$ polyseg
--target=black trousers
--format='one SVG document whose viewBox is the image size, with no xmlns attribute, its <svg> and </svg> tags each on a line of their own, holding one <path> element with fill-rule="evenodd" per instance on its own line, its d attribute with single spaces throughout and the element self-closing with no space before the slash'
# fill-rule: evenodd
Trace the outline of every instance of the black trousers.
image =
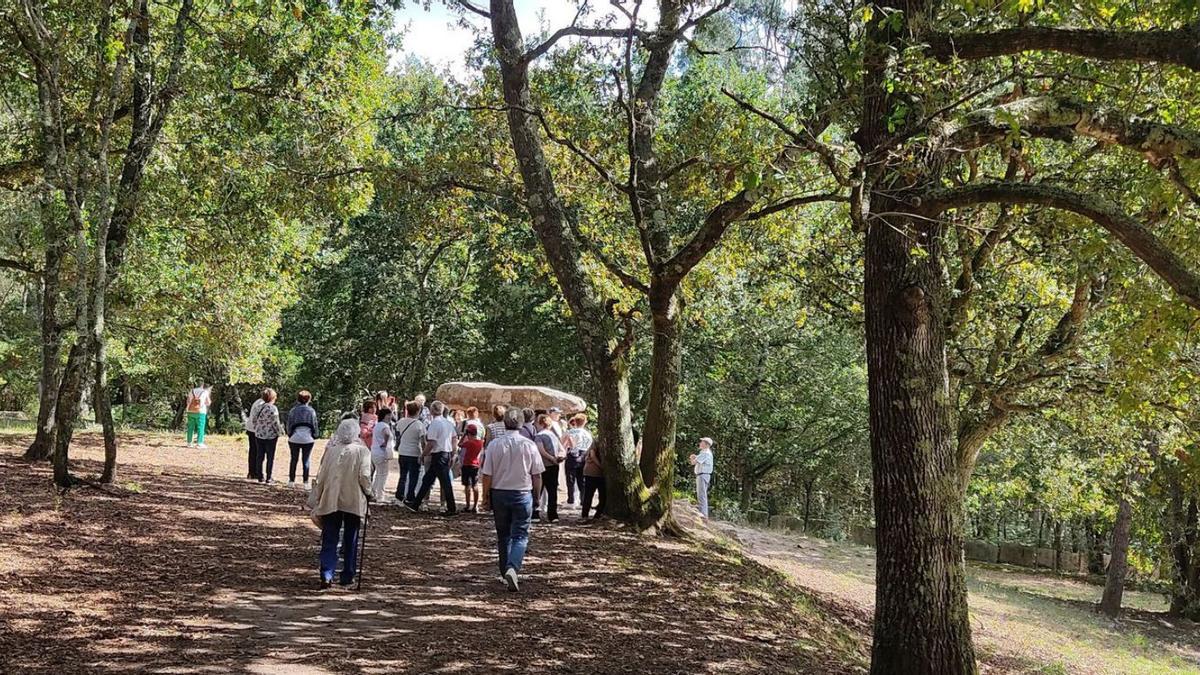
<svg viewBox="0 0 1200 675">
<path fill-rule="evenodd" d="M 433 483 L 436 479 L 440 485 L 442 497 L 448 512 L 456 512 L 456 506 L 450 472 L 451 453 L 441 452 L 430 455 L 430 465 L 426 472 L 415 501 L 418 506 L 430 495 Z"/>
<path fill-rule="evenodd" d="M 538 505 L 542 507 L 534 510 L 539 513 L 544 507 L 546 519 L 553 520 L 558 518 L 557 509 L 558 490 L 561 465 L 556 464 L 545 469 L 542 475 L 543 488 L 546 493 L 546 503 Z M 535 504 L 541 495 L 534 495 Z"/>
<path fill-rule="evenodd" d="M 569 455 L 565 464 L 565 478 L 567 487 L 568 499 L 568 503 L 572 504 L 576 502 L 576 493 L 578 492 L 581 498 L 584 487 L 583 462 L 574 460 Z"/>
<path fill-rule="evenodd" d="M 302 460 L 302 473 L 304 482 L 308 482 L 310 475 L 310 457 L 315 443 L 297 444 L 289 441 L 290 456 L 289 473 L 289 481 L 295 482 L 297 465 L 298 461 Z"/>
<path fill-rule="evenodd" d="M 248 473 L 247 478 L 261 479 L 261 473 L 258 467 L 257 458 L 258 460 L 258 448 L 257 439 L 253 431 L 247 431 L 248 443 Z"/>
<path fill-rule="evenodd" d="M 582 504 L 581 517 L 587 519 L 592 500 L 594 494 L 599 493 L 599 501 L 594 515 L 599 516 L 605 514 L 606 500 L 606 491 L 605 478 L 601 477 L 585 476 L 582 494 Z"/>
<path fill-rule="evenodd" d="M 270 481 L 272 477 L 275 453 L 277 447 L 278 437 L 257 440 L 257 454 L 256 463 L 258 472 L 256 476 L 260 482 Z M 265 460 L 265 472 L 262 466 Z"/>
</svg>

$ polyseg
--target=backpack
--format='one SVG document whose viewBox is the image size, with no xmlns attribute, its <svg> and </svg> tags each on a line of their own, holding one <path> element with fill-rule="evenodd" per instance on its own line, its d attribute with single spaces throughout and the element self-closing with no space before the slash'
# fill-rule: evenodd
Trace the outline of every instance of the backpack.
<svg viewBox="0 0 1200 675">
<path fill-rule="evenodd" d="M 201 409 L 201 399 L 195 393 L 193 389 L 188 395 L 186 412 L 191 413 L 199 413 Z"/>
</svg>

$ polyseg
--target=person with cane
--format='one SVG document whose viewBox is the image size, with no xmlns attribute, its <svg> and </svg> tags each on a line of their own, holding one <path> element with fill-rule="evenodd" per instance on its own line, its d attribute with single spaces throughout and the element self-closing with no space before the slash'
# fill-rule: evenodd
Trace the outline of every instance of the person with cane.
<svg viewBox="0 0 1200 675">
<path fill-rule="evenodd" d="M 322 530 L 319 560 L 320 588 L 327 589 L 332 585 L 337 566 L 339 538 L 344 561 L 338 583 L 346 588 L 355 582 L 360 551 L 359 540 L 360 529 L 368 515 L 368 505 L 372 488 L 372 466 L 370 450 L 361 442 L 359 424 L 355 419 L 345 419 L 340 424 L 328 443 L 322 458 L 315 485 L 309 499 L 313 520 Z"/>
</svg>

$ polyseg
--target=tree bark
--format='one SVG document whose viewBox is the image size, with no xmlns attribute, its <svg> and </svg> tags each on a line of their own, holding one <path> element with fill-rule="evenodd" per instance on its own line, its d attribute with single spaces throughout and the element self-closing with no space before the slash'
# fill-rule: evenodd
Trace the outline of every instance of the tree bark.
<svg viewBox="0 0 1200 675">
<path fill-rule="evenodd" d="M 1105 549 L 1104 540 L 1094 518 L 1089 516 L 1085 525 L 1085 533 L 1087 542 L 1088 574 L 1101 575 L 1105 573 L 1105 566 L 1103 558 Z"/>
<path fill-rule="evenodd" d="M 59 385 L 62 339 L 58 324 L 57 310 L 60 292 L 61 267 L 64 255 L 63 244 L 54 217 L 48 204 L 43 204 L 41 211 L 43 227 L 47 238 L 41 282 L 41 315 L 40 319 L 41 359 L 39 379 L 39 402 L 35 439 L 26 451 L 25 458 L 36 461 L 48 460 L 54 451 L 55 441 L 55 406 Z M 50 197 L 43 197 L 43 202 L 48 202 Z"/>
<path fill-rule="evenodd" d="M 977 672 L 968 613 L 963 552 L 963 514 L 945 343 L 950 294 L 943 262 L 943 222 L 910 214 L 914 189 L 936 179 L 939 157 L 926 158 L 926 165 L 899 164 L 888 157 L 897 133 L 890 121 L 902 93 L 892 88 L 894 56 L 923 24 L 929 10 L 921 0 L 888 0 L 875 3 L 863 37 L 861 121 L 852 137 L 865 159 L 860 168 L 864 186 L 852 197 L 851 212 L 858 227 L 865 229 L 864 284 L 870 425 L 877 552 L 876 595 L 871 671 L 875 675 L 973 675 Z"/>
<path fill-rule="evenodd" d="M 1062 567 L 1063 545 L 1063 522 L 1060 520 L 1055 520 L 1053 531 L 1055 553 L 1053 567 L 1053 571 L 1056 573 L 1060 572 Z"/>
<path fill-rule="evenodd" d="M 1128 550 L 1132 521 L 1132 504 L 1128 496 L 1122 496 L 1118 509 L 1112 537 L 1112 547 L 1105 588 L 1100 605 L 1100 611 L 1111 618 L 1116 618 L 1120 612 L 1128 563 Z"/>
<path fill-rule="evenodd" d="M 1165 514 L 1164 532 L 1168 535 L 1172 564 L 1172 578 L 1169 613 L 1173 616 L 1185 617 L 1200 622 L 1200 530 L 1197 497 L 1186 495 L 1177 467 L 1169 470 L 1169 476 L 1167 480 L 1168 504 Z"/>
<path fill-rule="evenodd" d="M 525 56 L 521 32 L 512 0 L 490 0 L 490 17 L 494 42 L 499 62 L 509 131 L 516 161 L 523 183 L 533 227 L 571 311 L 579 336 L 583 353 L 597 384 L 598 420 L 598 442 L 602 450 L 607 481 L 609 515 L 644 527 L 645 504 L 648 494 L 641 477 L 633 442 L 628 383 L 627 343 L 620 340 L 619 322 L 610 309 L 613 303 L 603 300 L 581 264 L 581 247 L 572 232 L 544 152 L 528 80 L 528 62 Z"/>
<path fill-rule="evenodd" d="M 943 314 L 948 296 L 941 264 L 940 235 L 935 226 L 917 221 L 880 218 L 868 228 L 865 270 L 867 340 L 871 441 L 874 475 L 877 552 L 876 605 L 872 673 L 975 673 L 975 664 L 968 615 L 965 575 L 962 563 L 962 513 L 945 355 Z M 886 213 L 904 210 L 881 191 L 871 196 L 872 207 Z M 925 252 L 914 256 L 914 240 Z"/>
<path fill-rule="evenodd" d="M 102 333 L 103 329 L 103 322 L 101 322 L 99 335 L 93 334 L 94 364 L 94 393 L 93 398 L 96 419 L 102 428 L 105 452 L 103 468 L 99 483 L 113 483 L 116 477 L 117 444 L 114 419 L 112 413 L 112 399 L 107 370 L 107 345 Z"/>
<path fill-rule="evenodd" d="M 682 324 L 681 305 L 676 293 L 662 294 L 652 286 L 650 303 L 653 332 L 650 387 L 640 464 L 642 478 L 650 492 L 645 515 L 646 520 L 666 529 L 674 528 L 670 515 L 674 488 L 676 427 L 678 411 L 678 399 L 682 365 Z"/>
</svg>

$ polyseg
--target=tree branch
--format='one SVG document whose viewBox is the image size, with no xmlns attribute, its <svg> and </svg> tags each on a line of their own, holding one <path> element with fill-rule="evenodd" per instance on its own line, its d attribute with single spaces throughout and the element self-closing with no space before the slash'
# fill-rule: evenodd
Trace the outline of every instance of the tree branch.
<svg viewBox="0 0 1200 675">
<path fill-rule="evenodd" d="M 457 5 L 466 10 L 488 19 L 491 19 L 491 13 L 488 11 L 476 5 L 468 0 L 454 0 Z"/>
<path fill-rule="evenodd" d="M 1012 183 L 991 183 L 944 189 L 932 190 L 921 198 L 920 209 L 927 215 L 935 216 L 946 210 L 986 203 L 1013 204 L 1037 204 L 1075 213 L 1091 220 L 1111 233 L 1180 295 L 1184 302 L 1193 308 L 1200 309 L 1200 279 L 1176 253 L 1138 221 L 1121 211 L 1117 206 L 1098 197 L 1044 184 Z"/>
<path fill-rule="evenodd" d="M 1158 62 L 1178 65 L 1200 71 L 1200 23 L 1180 28 L 1171 30 L 1123 31 L 1068 29 L 1028 26 L 987 32 L 935 33 L 926 36 L 929 54 L 940 61 L 948 62 L 954 59 L 974 60 L 1033 51 L 1059 52 L 1104 61 Z"/>
<path fill-rule="evenodd" d="M 37 277 L 41 276 L 41 271 L 32 265 L 18 260 L 5 258 L 0 258 L 0 268 L 15 270 Z"/>
<path fill-rule="evenodd" d="M 972 149 L 1009 137 L 1016 131 L 1029 136 L 1066 140 L 1078 135 L 1097 140 L 1101 143 L 1119 145 L 1145 154 L 1156 166 L 1173 157 L 1200 159 L 1200 133 L 1183 127 L 1125 115 L 1117 111 L 1097 108 L 1078 101 L 1044 96 L 1024 98 L 1008 103 L 971 112 L 963 118 L 944 126 L 941 135 L 946 144 L 960 150 Z"/>
<path fill-rule="evenodd" d="M 849 197 L 836 193 L 821 193 L 817 194 L 794 197 L 746 214 L 736 220 L 751 221 L 758 220 L 779 212 L 803 205 L 821 202 L 849 202 Z"/>
</svg>

